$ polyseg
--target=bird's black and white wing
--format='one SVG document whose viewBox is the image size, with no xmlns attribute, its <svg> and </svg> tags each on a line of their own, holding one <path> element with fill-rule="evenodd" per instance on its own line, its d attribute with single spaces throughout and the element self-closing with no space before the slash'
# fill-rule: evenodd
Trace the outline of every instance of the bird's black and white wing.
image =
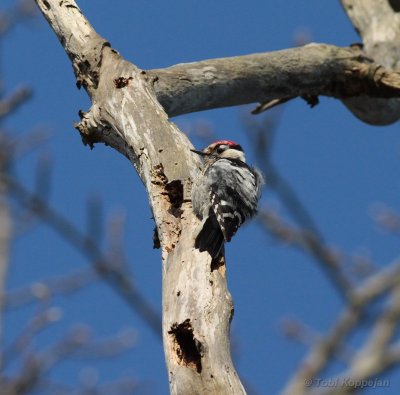
<svg viewBox="0 0 400 395">
<path fill-rule="evenodd" d="M 239 160 L 225 158 L 221 158 L 214 162 L 212 166 L 208 167 L 204 173 L 202 189 L 202 193 L 207 193 L 210 204 L 207 207 L 207 212 L 203 213 L 203 219 L 202 228 L 196 238 L 195 247 L 202 251 L 207 250 L 213 258 L 218 256 L 222 248 L 224 241 L 229 242 L 235 234 L 240 226 L 249 218 L 256 214 L 257 210 L 257 205 L 260 195 L 262 180 L 261 174 L 256 170 L 250 167 L 245 163 Z"/>
<path fill-rule="evenodd" d="M 257 211 L 257 205 L 260 195 L 260 188 L 261 178 L 260 174 L 245 163 L 238 160 L 228 159 L 220 159 L 213 164 L 208 170 L 209 174 L 207 178 L 214 181 L 209 184 L 211 205 L 224 237 L 225 241 L 230 241 L 232 237 L 243 223 L 249 218 L 255 215 Z"/>
</svg>

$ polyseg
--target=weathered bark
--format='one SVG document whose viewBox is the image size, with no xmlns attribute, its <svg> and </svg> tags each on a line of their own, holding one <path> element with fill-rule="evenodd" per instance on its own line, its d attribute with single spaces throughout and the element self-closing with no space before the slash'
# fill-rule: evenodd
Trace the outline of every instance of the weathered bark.
<svg viewBox="0 0 400 395">
<path fill-rule="evenodd" d="M 92 100 L 92 107 L 88 113 L 82 113 L 82 120 L 77 126 L 85 143 L 91 145 L 96 142 L 106 143 L 125 155 L 134 165 L 146 187 L 156 223 L 162 251 L 163 273 L 163 336 L 171 393 L 176 394 L 241 394 L 245 392 L 231 361 L 229 342 L 229 322 L 233 311 L 231 297 L 226 287 L 225 268 L 223 261 L 218 269 L 212 270 L 210 256 L 193 248 L 193 235 L 198 222 L 192 211 L 190 200 L 191 180 L 199 164 L 199 158 L 190 152 L 191 145 L 186 137 L 167 117 L 154 95 L 151 78 L 131 63 L 126 62 L 105 40 L 98 36 L 73 1 L 37 0 L 37 4 L 60 40 L 72 62 L 79 86 L 84 86 Z"/>
<path fill-rule="evenodd" d="M 376 62 L 382 65 L 389 71 L 400 71 L 400 54 L 398 47 L 400 40 L 400 17 L 398 5 L 398 1 L 390 0 L 340 0 L 343 6 L 356 30 L 360 35 L 363 41 L 363 51 Z M 385 100 L 367 97 L 369 95 L 365 95 L 361 97 L 350 98 L 343 100 L 343 103 L 359 118 L 365 122 L 378 125 L 386 125 L 397 121 L 400 117 L 400 99 Z"/>
<path fill-rule="evenodd" d="M 374 97 L 400 97 L 400 73 L 391 73 L 382 68 L 379 64 L 371 62 L 357 46 L 344 48 L 323 44 L 310 44 L 303 47 L 237 57 L 207 60 L 185 64 L 179 64 L 165 69 L 151 70 L 147 73 L 155 79 L 155 89 L 158 99 L 168 114 L 172 116 L 214 108 L 303 96 L 316 96 L 323 95 L 342 99 L 353 96 L 366 95 Z"/>
</svg>

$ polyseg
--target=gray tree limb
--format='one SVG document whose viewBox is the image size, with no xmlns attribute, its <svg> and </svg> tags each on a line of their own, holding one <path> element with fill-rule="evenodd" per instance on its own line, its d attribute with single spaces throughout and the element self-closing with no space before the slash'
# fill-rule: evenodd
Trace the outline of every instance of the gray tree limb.
<svg viewBox="0 0 400 395">
<path fill-rule="evenodd" d="M 73 0 L 36 0 L 37 4 L 56 34 L 72 62 L 78 85 L 84 87 L 92 100 L 92 107 L 88 113 L 82 113 L 82 120 L 77 126 L 85 143 L 91 146 L 97 142 L 106 143 L 125 155 L 136 168 L 146 188 L 158 231 L 162 252 L 163 274 L 163 339 L 171 393 L 176 394 L 241 394 L 245 392 L 232 363 L 229 342 L 229 325 L 233 310 L 231 298 L 226 286 L 225 261 L 220 262 L 219 268 L 211 267 L 211 260 L 208 253 L 201 253 L 193 248 L 194 232 L 199 223 L 192 212 L 190 197 L 191 181 L 199 165 L 199 158 L 189 151 L 192 146 L 187 138 L 169 119 L 153 94 L 152 81 L 147 74 L 125 60 L 102 38 L 96 34 Z"/>
<path fill-rule="evenodd" d="M 400 71 L 400 54 L 398 47 L 400 40 L 400 16 L 398 13 L 398 1 L 392 0 L 341 0 L 342 5 L 352 23 L 362 39 L 365 53 L 388 70 L 396 71 Z M 372 98 L 365 96 L 358 98 L 350 98 L 343 100 L 343 103 L 359 118 L 365 122 L 380 125 L 386 125 L 397 121 L 400 117 L 400 99 L 385 100 Z"/>
<path fill-rule="evenodd" d="M 357 46 L 344 48 L 323 44 L 310 44 L 303 47 L 237 57 L 208 60 L 185 64 L 180 64 L 164 69 L 151 70 L 147 72 L 155 81 L 154 86 L 157 98 L 169 116 L 174 116 L 197 111 L 256 102 L 266 102 L 276 99 L 290 99 L 297 96 L 317 96 L 322 95 L 342 99 L 363 95 L 386 98 L 400 97 L 400 73 L 387 71 L 378 64 L 371 61 Z"/>
</svg>

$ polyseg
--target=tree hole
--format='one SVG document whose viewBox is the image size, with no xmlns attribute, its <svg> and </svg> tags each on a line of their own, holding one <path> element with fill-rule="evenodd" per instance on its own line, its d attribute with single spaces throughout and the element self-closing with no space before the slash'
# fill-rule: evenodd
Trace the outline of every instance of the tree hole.
<svg viewBox="0 0 400 395">
<path fill-rule="evenodd" d="M 195 338 L 193 333 L 193 329 L 190 322 L 190 319 L 186 319 L 183 323 L 179 324 L 175 323 L 168 332 L 173 338 L 174 344 L 174 349 L 177 357 L 180 364 L 196 370 L 199 373 L 201 373 L 202 369 L 201 357 L 202 347 L 201 343 Z"/>
<path fill-rule="evenodd" d="M 398 0 L 389 0 L 389 3 L 394 12 L 400 12 L 400 1 Z"/>
</svg>

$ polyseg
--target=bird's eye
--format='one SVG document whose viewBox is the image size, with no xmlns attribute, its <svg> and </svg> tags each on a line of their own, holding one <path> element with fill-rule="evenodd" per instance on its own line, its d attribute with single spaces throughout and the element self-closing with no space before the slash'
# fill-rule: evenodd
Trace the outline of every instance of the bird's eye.
<svg viewBox="0 0 400 395">
<path fill-rule="evenodd" d="M 226 150 L 226 146 L 224 145 L 219 146 L 216 150 L 217 152 L 217 153 L 221 154 L 222 153 Z"/>
</svg>

